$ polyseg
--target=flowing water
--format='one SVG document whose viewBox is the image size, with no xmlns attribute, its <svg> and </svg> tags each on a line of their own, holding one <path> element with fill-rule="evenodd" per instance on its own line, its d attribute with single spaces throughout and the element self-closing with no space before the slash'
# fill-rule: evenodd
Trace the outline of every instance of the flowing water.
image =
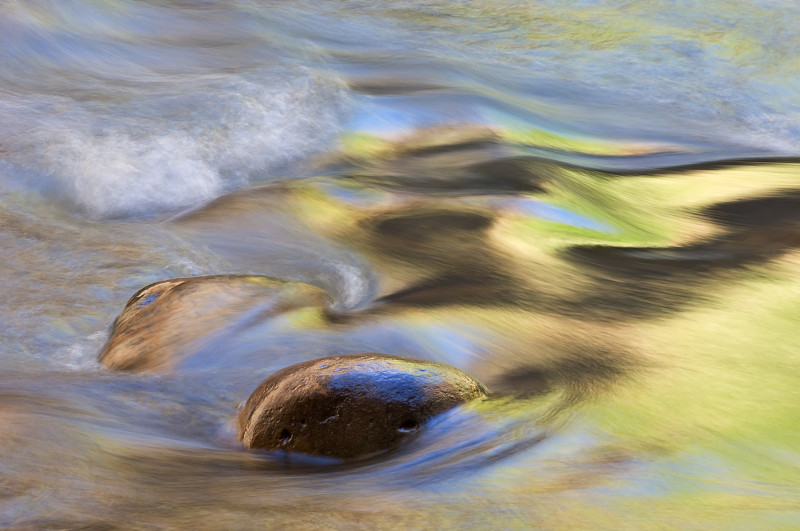
<svg viewBox="0 0 800 531">
<path fill-rule="evenodd" d="M 162 529 L 345 528 L 796 529 L 800 522 L 800 186 L 800 6 L 792 0 L 513 1 L 207 0 L 0 0 L 0 335 L 0 527 L 15 529 Z M 407 445 L 363 461 L 333 463 L 241 449 L 233 424 L 240 405 L 263 379 L 281 367 L 327 354 L 373 351 L 446 362 L 469 372 L 492 389 L 492 397 L 440 416 Z M 326 314 L 315 307 L 270 317 L 208 331 L 184 315 L 196 352 L 165 372 L 113 372 L 96 361 L 112 323 L 134 291 L 157 280 L 215 274 L 254 274 L 309 283 L 325 290 L 334 301 Z"/>
</svg>

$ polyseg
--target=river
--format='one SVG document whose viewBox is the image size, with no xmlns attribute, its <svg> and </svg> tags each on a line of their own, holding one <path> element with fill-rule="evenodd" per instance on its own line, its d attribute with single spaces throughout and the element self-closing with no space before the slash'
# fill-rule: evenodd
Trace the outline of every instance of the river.
<svg viewBox="0 0 800 531">
<path fill-rule="evenodd" d="M 0 527 L 11 529 L 435 529 L 796 529 L 800 524 L 800 19 L 800 4 L 789 0 L 406 1 L 318 0 L 0 0 L 0 381 Z M 335 462 L 243 449 L 236 440 L 236 413 L 258 383 L 280 368 L 317 357 L 354 352 L 379 352 L 447 363 L 472 374 L 492 391 L 491 397 L 439 416 L 406 445 L 366 460 Z M 184 319 L 194 353 L 164 371 L 117 372 L 96 361 L 116 317 L 136 290 L 162 279 L 222 274 L 262 275 L 321 287 L 333 300 L 326 312 L 314 307 L 217 328 Z M 223 315 L 213 299 L 195 312 Z"/>
</svg>

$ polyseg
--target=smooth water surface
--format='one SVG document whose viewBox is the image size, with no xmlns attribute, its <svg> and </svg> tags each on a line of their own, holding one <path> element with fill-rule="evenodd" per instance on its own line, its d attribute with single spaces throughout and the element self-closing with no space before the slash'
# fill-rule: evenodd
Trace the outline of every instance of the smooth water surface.
<svg viewBox="0 0 800 531">
<path fill-rule="evenodd" d="M 352 528 L 793 529 L 800 525 L 800 148 L 800 6 L 794 1 L 440 1 L 418 2 L 306 1 L 0 0 L 0 337 L 0 527 L 17 529 Z M 485 382 L 494 396 L 436 418 L 408 446 L 361 461 L 340 463 L 243 450 L 235 438 L 236 411 L 260 382 L 281 367 L 322 356 L 369 351 L 447 362 Z M 216 274 L 261 275 L 316 285 L 330 295 L 330 306 L 271 313 L 268 299 L 231 318 L 220 299 L 175 313 L 188 354 L 161 372 L 115 372 L 96 362 L 113 322 L 133 292 L 158 280 Z M 210 326 L 191 317 L 199 311 L 230 324 Z"/>
</svg>

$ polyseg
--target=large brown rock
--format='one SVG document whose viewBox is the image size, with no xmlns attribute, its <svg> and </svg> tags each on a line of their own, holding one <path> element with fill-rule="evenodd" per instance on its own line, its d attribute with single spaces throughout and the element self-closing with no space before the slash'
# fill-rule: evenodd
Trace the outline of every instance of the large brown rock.
<svg viewBox="0 0 800 531">
<path fill-rule="evenodd" d="M 444 364 L 372 353 L 321 358 L 293 365 L 276 372 L 256 387 L 239 416 L 239 439 L 247 448 L 280 449 L 308 454 L 344 458 L 364 456 L 392 448 L 418 430 L 429 419 L 458 405 L 486 395 L 487 391 L 483 385 L 461 370 Z"/>
<path fill-rule="evenodd" d="M 160 371 L 167 370 L 204 348 L 214 347 L 210 340 L 223 344 L 219 350 L 223 353 L 226 334 L 233 334 L 277 315 L 302 308 L 313 307 L 323 308 L 330 302 L 327 294 L 319 288 L 300 282 L 286 282 L 268 277 L 251 275 L 215 275 L 209 276 L 169 279 L 146 286 L 132 296 L 114 323 L 110 337 L 99 356 L 99 361 L 114 370 L 141 370 Z"/>
</svg>

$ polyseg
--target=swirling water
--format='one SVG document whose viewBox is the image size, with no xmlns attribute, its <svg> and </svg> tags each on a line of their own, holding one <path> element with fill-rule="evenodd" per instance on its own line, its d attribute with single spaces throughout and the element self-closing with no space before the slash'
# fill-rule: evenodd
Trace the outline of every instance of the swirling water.
<svg viewBox="0 0 800 531">
<path fill-rule="evenodd" d="M 796 528 L 800 520 L 800 353 L 800 70 L 800 6 L 790 1 L 395 2 L 321 1 L 4 0 L 0 5 L 0 253 L 3 265 L 0 331 L 0 525 L 7 528 L 394 528 Z M 365 461 L 331 464 L 242 450 L 232 430 L 238 407 L 261 380 L 283 366 L 321 356 L 365 350 L 448 362 L 473 374 L 495 391 L 493 398 L 440 417 L 407 446 Z M 212 334 L 197 329 L 197 353 L 165 374 L 111 372 L 95 361 L 115 317 L 133 292 L 160 279 L 224 273 L 265 275 L 319 285 L 333 297 L 337 320 L 310 310 Z"/>
</svg>

